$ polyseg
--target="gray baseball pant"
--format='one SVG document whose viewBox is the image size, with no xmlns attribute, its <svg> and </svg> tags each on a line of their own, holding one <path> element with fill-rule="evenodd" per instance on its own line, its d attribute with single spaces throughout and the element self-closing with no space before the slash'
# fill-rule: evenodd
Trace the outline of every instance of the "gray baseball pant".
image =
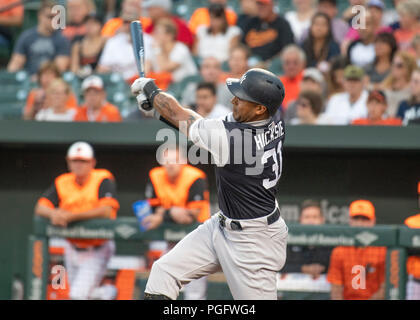
<svg viewBox="0 0 420 320">
<path fill-rule="evenodd" d="M 277 299 L 276 274 L 285 265 L 288 228 L 284 221 L 281 217 L 269 226 L 265 217 L 240 221 L 243 230 L 231 230 L 231 219 L 226 218 L 225 227 L 219 225 L 219 212 L 206 221 L 196 229 L 185 237 L 170 251 L 154 263 L 144 292 L 151 294 L 164 295 L 175 300 L 178 296 L 180 289 L 192 280 L 220 271 L 224 272 L 230 290 L 234 299 L 246 300 L 260 300 Z"/>
</svg>

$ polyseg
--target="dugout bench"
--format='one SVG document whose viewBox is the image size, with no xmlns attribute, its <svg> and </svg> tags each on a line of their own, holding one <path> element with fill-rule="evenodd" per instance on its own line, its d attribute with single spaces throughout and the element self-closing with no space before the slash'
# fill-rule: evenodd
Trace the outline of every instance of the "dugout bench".
<svg viewBox="0 0 420 320">
<path fill-rule="evenodd" d="M 155 230 L 144 232 L 139 231 L 137 219 L 133 217 L 124 217 L 113 220 L 100 219 L 74 223 L 66 228 L 52 226 L 47 219 L 35 216 L 33 233 L 29 238 L 29 243 L 26 285 L 25 286 L 25 298 L 32 300 L 44 299 L 46 295 L 46 288 L 49 270 L 48 265 L 49 258 L 48 241 L 50 237 L 90 238 L 111 239 L 118 241 L 128 241 L 141 242 L 153 240 L 179 241 L 188 233 L 196 228 L 196 224 L 187 226 L 167 223 Z M 370 228 L 364 228 L 332 225 L 314 226 L 290 224 L 288 244 L 299 245 L 326 246 L 384 246 L 388 247 L 386 261 L 386 299 L 393 300 L 405 299 L 406 273 L 406 254 L 407 248 L 420 248 L 420 229 L 411 229 L 404 226 L 380 225 Z M 223 275 L 217 274 L 209 278 L 209 290 L 217 291 L 217 296 L 209 295 L 208 299 L 230 299 L 231 295 L 226 292 L 227 287 Z M 149 274 L 147 272 L 138 272 L 136 281 L 143 290 Z M 305 296 L 290 292 L 284 293 L 293 299 Z M 323 295 L 314 295 L 314 297 L 327 298 Z"/>
</svg>

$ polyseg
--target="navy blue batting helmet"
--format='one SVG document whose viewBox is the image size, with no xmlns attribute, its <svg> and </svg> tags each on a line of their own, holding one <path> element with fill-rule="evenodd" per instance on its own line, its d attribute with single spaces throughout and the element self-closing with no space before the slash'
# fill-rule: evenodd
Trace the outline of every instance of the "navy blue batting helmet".
<svg viewBox="0 0 420 320">
<path fill-rule="evenodd" d="M 275 75 L 273 73 L 263 69 L 258 68 L 254 68 L 247 71 L 240 79 L 228 78 L 226 82 L 228 88 L 232 94 L 240 99 L 266 106 L 271 116 L 275 113 L 281 105 L 285 96 L 285 91 L 284 86 L 280 79 Z"/>
</svg>

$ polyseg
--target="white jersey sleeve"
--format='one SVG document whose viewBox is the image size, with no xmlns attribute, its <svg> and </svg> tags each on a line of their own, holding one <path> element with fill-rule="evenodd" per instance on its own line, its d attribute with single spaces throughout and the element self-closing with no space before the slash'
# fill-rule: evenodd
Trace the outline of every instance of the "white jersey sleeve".
<svg viewBox="0 0 420 320">
<path fill-rule="evenodd" d="M 204 118 L 197 120 L 190 126 L 188 134 L 189 139 L 197 146 L 206 150 L 213 156 L 214 163 L 218 166 L 224 166 L 229 160 L 229 144 L 227 132 L 223 123 L 223 120 L 219 119 L 207 119 Z"/>
</svg>

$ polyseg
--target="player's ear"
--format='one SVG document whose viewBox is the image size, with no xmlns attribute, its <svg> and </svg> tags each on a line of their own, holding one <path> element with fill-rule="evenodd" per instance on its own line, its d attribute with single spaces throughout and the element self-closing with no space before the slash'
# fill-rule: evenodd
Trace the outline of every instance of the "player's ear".
<svg viewBox="0 0 420 320">
<path fill-rule="evenodd" d="M 261 115 L 265 113 L 265 112 L 269 110 L 266 109 L 268 108 L 262 105 L 258 104 L 256 107 L 256 113 L 257 115 Z"/>
</svg>

